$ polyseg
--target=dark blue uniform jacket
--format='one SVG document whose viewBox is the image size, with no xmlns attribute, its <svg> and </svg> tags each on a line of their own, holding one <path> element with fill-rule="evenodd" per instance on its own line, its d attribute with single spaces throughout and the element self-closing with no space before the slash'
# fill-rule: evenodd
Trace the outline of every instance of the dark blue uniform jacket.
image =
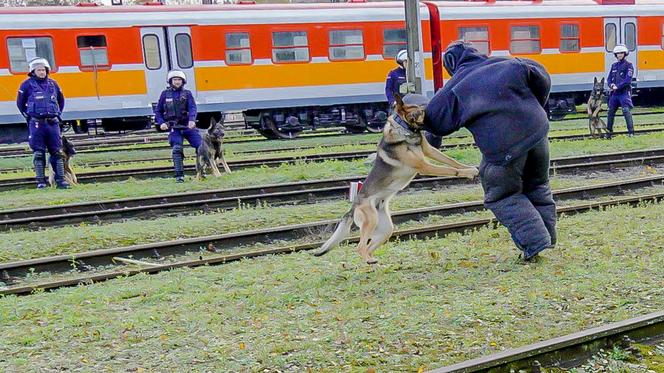
<svg viewBox="0 0 664 373">
<path fill-rule="evenodd" d="M 180 89 L 169 88 L 163 91 L 155 108 L 154 112 L 157 125 L 170 122 L 175 122 L 182 127 L 186 127 L 189 121 L 195 121 L 197 114 L 197 108 L 195 100 L 191 92 L 181 87 Z"/>
<path fill-rule="evenodd" d="M 505 163 L 525 154 L 547 135 L 549 126 L 547 113 L 543 108 L 547 101 L 551 84 L 550 77 L 542 65 L 532 60 L 513 58 L 489 57 L 467 48 L 459 58 L 453 77 L 432 99 L 427 108 L 425 119 L 425 129 L 439 136 L 447 135 L 465 127 L 471 132 L 486 161 L 493 163 Z"/>
<path fill-rule="evenodd" d="M 33 93 L 33 84 L 36 84 L 46 95 L 45 99 L 48 101 L 50 95 L 55 95 L 58 107 L 51 110 L 46 110 L 50 112 L 44 112 L 42 116 L 51 117 L 60 115 L 65 105 L 65 99 L 58 84 L 53 80 L 47 77 L 43 79 L 40 79 L 34 76 L 31 76 L 20 85 L 16 101 L 17 106 L 22 115 L 28 117 L 28 102 Z M 40 117 L 34 113 L 32 114 Z"/>
<path fill-rule="evenodd" d="M 406 82 L 406 70 L 402 67 L 397 67 L 389 72 L 386 81 L 385 93 L 390 107 L 395 101 L 393 93 L 399 93 L 399 89 L 400 85 Z"/>
<path fill-rule="evenodd" d="M 625 59 L 621 60 L 623 61 L 618 61 L 612 64 L 610 72 L 608 76 L 607 83 L 609 87 L 614 83 L 617 87 L 613 94 L 620 95 L 628 94 L 631 89 L 631 84 L 634 71 L 633 65 Z"/>
</svg>

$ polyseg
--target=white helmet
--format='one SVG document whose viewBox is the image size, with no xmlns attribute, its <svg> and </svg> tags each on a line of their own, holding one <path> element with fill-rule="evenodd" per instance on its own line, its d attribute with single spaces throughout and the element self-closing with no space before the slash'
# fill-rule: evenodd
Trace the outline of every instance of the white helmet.
<svg viewBox="0 0 664 373">
<path fill-rule="evenodd" d="M 185 73 L 179 70 L 171 70 L 173 71 L 169 71 L 167 75 L 167 81 L 170 85 L 172 77 L 173 78 L 181 78 L 185 84 L 186 82 L 186 77 Z"/>
<path fill-rule="evenodd" d="M 408 55 L 407 50 L 400 50 L 397 54 L 395 58 L 395 61 L 400 65 L 404 64 L 402 63 L 408 60 Z"/>
<path fill-rule="evenodd" d="M 628 55 L 629 53 L 628 48 L 623 44 L 618 44 L 614 47 L 613 52 L 614 55 L 620 53 L 625 53 L 625 55 Z"/>
<path fill-rule="evenodd" d="M 45 58 L 38 57 L 29 61 L 29 72 L 32 73 L 36 68 L 41 67 L 45 67 L 47 72 L 48 73 L 51 69 L 51 67 L 49 63 Z"/>
</svg>

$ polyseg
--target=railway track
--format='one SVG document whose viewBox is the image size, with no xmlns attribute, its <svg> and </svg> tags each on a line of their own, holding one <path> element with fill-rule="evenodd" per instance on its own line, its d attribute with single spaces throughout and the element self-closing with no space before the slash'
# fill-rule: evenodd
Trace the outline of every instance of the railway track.
<svg viewBox="0 0 664 373">
<path fill-rule="evenodd" d="M 374 149 L 365 151 L 343 152 L 290 157 L 279 157 L 249 160 L 245 160 L 229 161 L 228 164 L 232 170 L 254 167 L 259 167 L 263 166 L 272 167 L 287 163 L 306 162 L 317 162 L 331 160 L 338 160 L 349 161 L 366 158 L 370 154 L 374 153 Z M 157 167 L 148 167 L 132 169 L 103 171 L 90 172 L 77 174 L 79 183 L 83 183 L 117 181 L 125 180 L 129 178 L 144 178 L 167 177 L 172 176 L 172 166 L 159 166 Z M 24 177 L 20 178 L 12 178 L 0 180 L 0 190 L 8 190 L 24 188 L 33 186 L 34 182 L 34 178 L 30 177 Z M 659 148 L 655 150 L 651 150 L 652 154 L 648 157 L 640 160 L 644 162 L 657 163 L 661 162 L 664 155 Z M 190 172 L 195 169 L 194 165 L 186 165 L 185 170 Z M 447 149 L 464 145 L 465 144 L 456 144 L 454 145 L 447 145 Z M 636 161 L 632 159 L 627 163 L 632 164 Z M 566 136 L 566 140 L 572 137 Z"/>
<path fill-rule="evenodd" d="M 326 199 L 342 198 L 347 194 L 349 182 L 363 180 L 366 176 L 356 176 L 335 179 L 276 184 L 251 187 L 194 192 L 121 199 L 106 201 L 97 201 L 51 206 L 0 211 L 0 231 L 19 228 L 28 229 L 37 229 L 42 227 L 70 225 L 82 222 L 100 222 L 115 221 L 130 218 L 143 218 L 163 216 L 169 214 L 231 209 L 241 205 L 255 206 L 266 203 L 270 205 L 301 203 L 309 203 Z M 619 165 L 639 165 L 645 162 L 656 163 L 664 163 L 664 149 L 658 149 L 558 158 L 551 161 L 551 172 L 564 173 L 602 169 Z M 410 184 L 409 189 L 434 189 L 444 186 L 472 182 L 466 179 L 455 177 L 418 177 Z M 661 184 L 664 180 L 664 176 L 654 176 L 637 180 L 629 185 L 638 187 Z M 617 183 L 616 189 L 624 185 Z"/>
<path fill-rule="evenodd" d="M 166 137 L 162 135 L 153 135 L 147 136 L 132 136 L 134 135 L 121 136 L 103 137 L 103 141 L 98 141 L 96 136 L 90 140 L 86 139 L 73 141 L 77 151 L 93 151 L 97 152 L 102 151 L 126 151 L 126 149 L 112 149 L 106 150 L 107 146 L 111 148 L 116 147 L 127 146 L 150 143 L 160 143 L 166 141 Z M 327 137 L 347 135 L 354 135 L 352 134 L 343 132 L 343 127 L 332 127 L 308 132 L 297 138 L 310 138 Z M 27 145 L 17 145 L 0 147 L 0 157 L 17 156 L 24 155 L 29 153 Z M 254 138 L 259 136 L 248 135 L 250 136 L 238 136 L 226 139 L 226 143 L 262 142 L 270 140 L 264 138 Z M 644 112 L 640 113 L 633 113 L 633 115 L 644 115 L 661 114 L 658 112 Z M 150 148 L 155 149 L 169 148 L 167 144 L 163 146 Z M 650 124 L 643 124 L 639 126 L 654 125 L 658 125 L 663 123 L 654 123 Z M 571 118 L 566 120 L 580 120 L 585 118 Z M 358 136 L 363 134 L 354 134 Z"/>
<path fill-rule="evenodd" d="M 0 264 L 0 281 L 10 285 L 0 290 L 0 295 L 17 294 L 28 294 L 37 289 L 50 289 L 106 280 L 113 278 L 145 272 L 154 273 L 175 268 L 217 264 L 265 255 L 288 253 L 320 247 L 323 238 L 336 226 L 337 220 L 327 220 L 307 223 L 171 241 L 83 252 Z M 494 218 L 480 218 L 461 222 L 438 224 L 394 231 L 393 239 L 440 237 L 455 232 L 463 232 L 498 223 Z M 445 216 L 483 209 L 481 200 L 397 212 L 392 215 L 395 223 L 418 220 L 431 216 Z M 595 201 L 557 208 L 558 214 L 574 214 L 617 205 L 637 205 L 645 201 L 661 201 L 664 197 L 664 192 L 645 195 L 618 198 L 610 201 Z M 554 192 L 558 200 L 604 195 L 613 191 L 618 187 L 614 182 L 604 188 L 596 186 L 565 189 Z M 305 243 L 224 255 L 207 254 L 234 251 L 256 244 L 274 245 L 286 241 L 295 241 L 299 239 L 307 239 Z M 54 274 L 72 274 L 73 278 L 29 284 L 21 284 L 21 279 L 43 273 Z M 161 264 L 160 259 L 182 255 L 188 253 L 199 253 L 196 260 L 185 260 Z M 137 265 L 136 269 L 116 268 L 123 265 Z M 94 273 L 97 268 L 109 271 L 104 273 Z M 349 242 L 357 242 L 358 236 L 349 238 Z M 86 275 L 80 275 L 84 272 L 91 272 Z M 630 189 L 626 184 L 623 189 Z"/>
<path fill-rule="evenodd" d="M 430 371 L 429 373 L 459 373 L 482 372 L 542 372 L 549 368 L 562 368 L 567 369 L 579 366 L 593 355 L 603 350 L 608 351 L 614 346 L 626 347 L 633 343 L 650 343 L 664 340 L 664 311 L 658 311 L 650 314 L 622 321 L 604 325 L 572 334 L 536 343 L 519 348 L 509 350 Z"/>
</svg>

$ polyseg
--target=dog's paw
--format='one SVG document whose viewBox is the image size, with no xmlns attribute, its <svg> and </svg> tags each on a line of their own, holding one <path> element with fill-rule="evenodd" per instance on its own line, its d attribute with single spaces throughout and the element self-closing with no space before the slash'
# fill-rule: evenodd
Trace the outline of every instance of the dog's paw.
<svg viewBox="0 0 664 373">
<path fill-rule="evenodd" d="M 467 168 L 458 170 L 458 175 L 465 178 L 472 179 L 476 177 L 479 173 L 479 170 L 475 167 L 471 167 Z"/>
</svg>

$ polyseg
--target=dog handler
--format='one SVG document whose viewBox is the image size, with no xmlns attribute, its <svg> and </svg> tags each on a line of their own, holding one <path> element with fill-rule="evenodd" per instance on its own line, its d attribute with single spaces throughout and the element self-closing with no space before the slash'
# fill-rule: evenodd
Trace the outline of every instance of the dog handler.
<svg viewBox="0 0 664 373">
<path fill-rule="evenodd" d="M 65 105 L 65 98 L 56 81 L 49 77 L 51 66 L 45 58 L 33 58 L 28 65 L 29 69 L 28 78 L 20 85 L 16 101 L 19 111 L 27 120 L 29 131 L 29 145 L 33 152 L 33 161 L 36 177 L 37 188 L 41 189 L 46 187 L 45 164 L 45 150 L 49 152 L 49 162 L 54 172 L 57 188 L 67 189 L 71 186 L 64 180 L 64 162 L 60 155 L 62 144 L 59 122 L 59 118 Z"/>
<path fill-rule="evenodd" d="M 192 94 L 189 90 L 183 89 L 186 82 L 186 76 L 183 71 L 175 70 L 171 70 L 167 76 L 168 88 L 161 93 L 159 100 L 154 110 L 155 120 L 160 129 L 164 131 L 170 130 L 169 137 L 169 143 L 172 148 L 172 156 L 175 172 L 176 182 L 184 182 L 184 162 L 183 139 L 187 139 L 188 143 L 197 151 L 202 143 L 202 138 L 196 126 L 195 120 L 197 113 L 197 107 Z"/>
<path fill-rule="evenodd" d="M 629 53 L 628 48 L 622 44 L 617 44 L 613 50 L 614 55 L 618 61 L 612 64 L 610 72 L 608 76 L 607 83 L 611 91 L 608 104 L 607 125 L 607 129 L 609 133 L 608 137 L 611 138 L 613 133 L 613 127 L 615 115 L 618 107 L 621 107 L 626 123 L 629 137 L 634 137 L 634 128 L 632 115 L 630 110 L 633 106 L 631 96 L 631 84 L 634 71 L 633 66 L 626 58 Z"/>
<path fill-rule="evenodd" d="M 528 262 L 544 249 L 552 247 L 556 242 L 556 209 L 549 183 L 548 117 L 544 107 L 547 101 L 551 85 L 550 77 L 542 65 L 530 60 L 514 58 L 488 57 L 480 53 L 468 43 L 457 41 L 448 46 L 444 55 L 444 67 L 452 77 L 449 81 L 432 99 L 426 110 L 424 124 L 425 129 L 443 137 L 464 127 L 472 133 L 482 156 L 479 172 L 485 195 L 484 204 L 509 231 L 517 247 L 523 251 L 523 258 Z"/>
</svg>

